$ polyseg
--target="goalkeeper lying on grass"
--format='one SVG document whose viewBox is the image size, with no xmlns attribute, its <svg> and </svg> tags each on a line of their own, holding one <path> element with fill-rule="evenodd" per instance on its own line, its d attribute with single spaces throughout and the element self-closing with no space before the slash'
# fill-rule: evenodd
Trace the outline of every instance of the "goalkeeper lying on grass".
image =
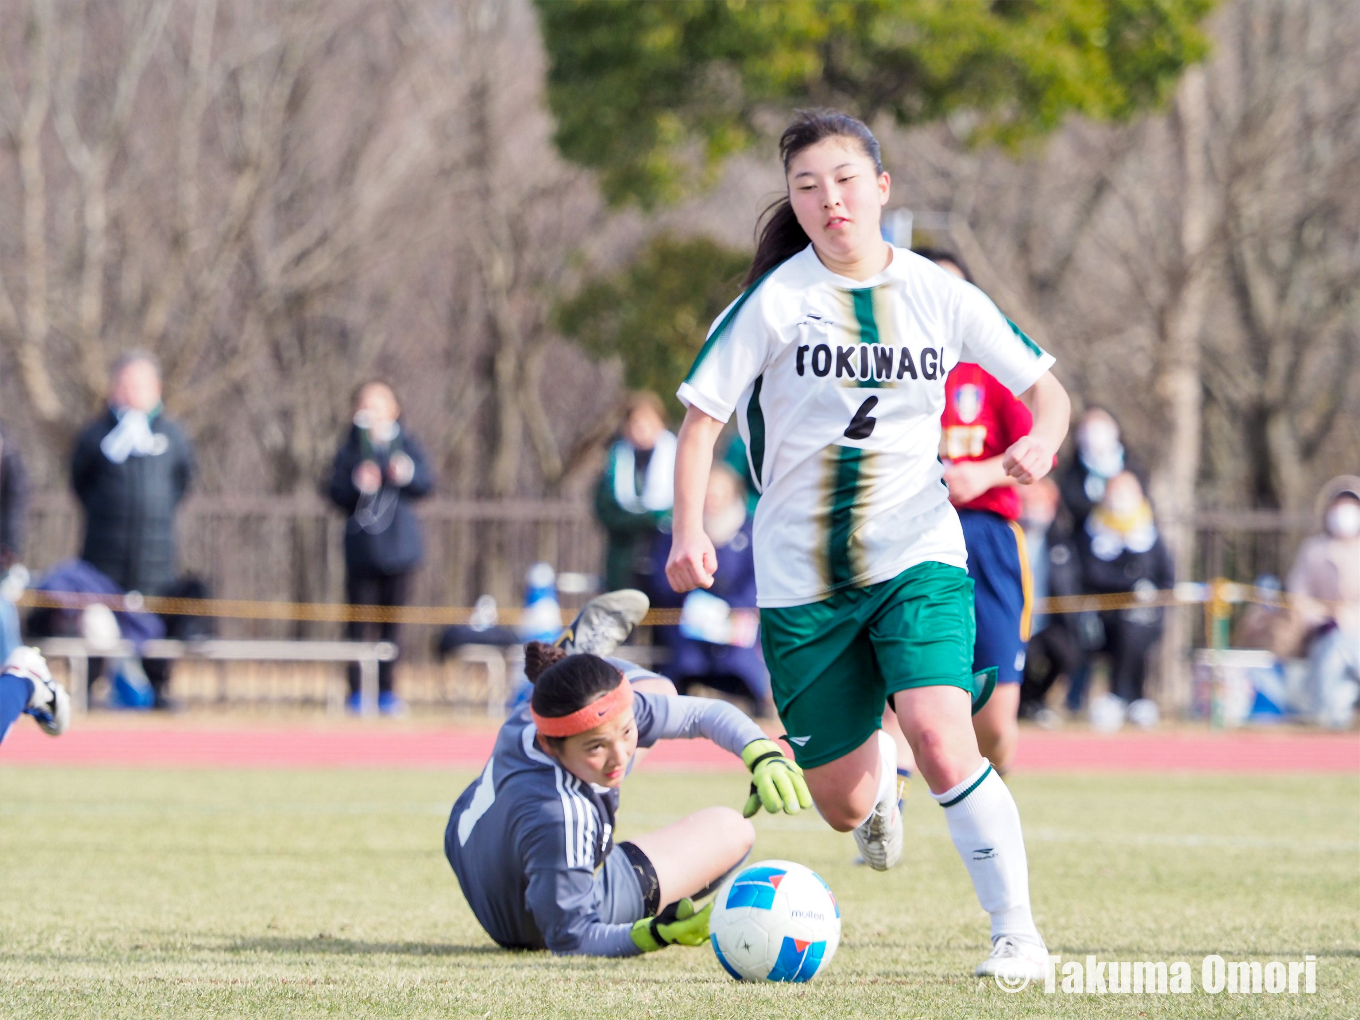
<svg viewBox="0 0 1360 1020">
<path fill-rule="evenodd" d="M 715 890 L 750 851 L 756 834 L 747 819 L 761 808 L 796 813 L 812 803 L 799 769 L 752 721 L 727 702 L 675 696 L 667 680 L 626 661 L 573 652 L 585 647 L 606 653 L 622 640 L 592 641 L 589 605 L 561 648 L 532 643 L 526 651 L 526 671 L 535 684 L 531 700 L 504 724 L 483 774 L 456 800 L 446 832 L 444 849 L 474 914 L 494 941 L 507 948 L 546 948 L 558 954 L 625 956 L 658 950 L 673 944 L 700 945 L 708 940 L 709 906 L 697 909 L 693 901 Z M 708 807 L 657 831 L 615 845 L 613 837 L 620 788 L 638 752 L 660 739 L 705 737 L 742 758 L 753 774 L 752 792 L 743 815 L 728 807 Z"/>
</svg>

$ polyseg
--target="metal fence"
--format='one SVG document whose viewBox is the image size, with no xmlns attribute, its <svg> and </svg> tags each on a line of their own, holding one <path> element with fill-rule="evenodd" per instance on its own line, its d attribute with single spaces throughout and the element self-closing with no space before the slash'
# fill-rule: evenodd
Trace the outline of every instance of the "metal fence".
<svg viewBox="0 0 1360 1020">
<path fill-rule="evenodd" d="M 208 581 L 214 597 L 307 602 L 344 602 L 343 517 L 320 498 L 201 495 L 186 500 L 178 524 L 181 568 Z M 603 560 L 603 537 L 586 502 L 571 500 L 460 501 L 434 499 L 418 505 L 426 535 L 426 560 L 416 576 L 410 602 L 419 605 L 466 606 L 488 591 L 504 605 L 517 604 L 527 567 L 542 559 L 561 572 L 599 573 Z M 1299 541 L 1314 528 L 1312 516 L 1265 511 L 1206 511 L 1196 518 L 1196 581 L 1223 576 L 1248 583 L 1265 572 L 1284 577 Z M 35 494 L 29 512 L 26 561 L 35 573 L 78 552 L 80 536 L 79 508 L 65 492 Z M 217 630 L 223 637 L 339 637 L 340 624 L 222 620 Z M 428 641 L 412 640 L 409 649 L 419 659 Z"/>
<path fill-rule="evenodd" d="M 305 602 L 344 602 L 343 517 L 319 498 L 194 496 L 185 501 L 178 518 L 180 569 L 206 579 L 214 597 Z M 492 501 L 428 500 L 417 510 L 425 526 L 426 561 L 416 574 L 409 602 L 419 605 L 468 606 L 482 593 L 493 593 L 503 605 L 516 604 L 528 566 L 542 559 L 561 572 L 599 573 L 603 558 L 603 539 L 586 504 L 575 501 L 518 500 Z M 78 506 L 65 493 L 40 493 L 30 503 L 24 561 L 35 574 L 80 551 L 81 523 Z M 220 620 L 217 632 L 224 637 L 285 638 L 339 637 L 341 624 Z M 410 650 L 419 658 L 428 641 L 411 640 Z"/>
</svg>

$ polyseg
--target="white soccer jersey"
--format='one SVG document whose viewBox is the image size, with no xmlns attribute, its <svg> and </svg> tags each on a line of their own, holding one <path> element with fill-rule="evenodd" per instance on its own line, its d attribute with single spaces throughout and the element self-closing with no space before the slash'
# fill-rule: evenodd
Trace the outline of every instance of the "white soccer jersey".
<svg viewBox="0 0 1360 1020">
<path fill-rule="evenodd" d="M 1017 395 L 1030 388 L 1055 361 L 1006 319 L 981 291 L 914 253 L 897 247 L 886 270 L 863 283 L 837 276 L 823 266 L 810 245 L 736 300 L 718 319 L 678 394 L 681 401 L 725 423 L 735 411 L 761 496 L 754 521 L 758 605 L 784 607 L 819 601 L 838 591 L 882 582 L 921 562 L 934 560 L 965 567 L 966 555 L 961 529 L 950 505 L 938 454 L 946 375 L 961 360 L 978 363 Z"/>
</svg>

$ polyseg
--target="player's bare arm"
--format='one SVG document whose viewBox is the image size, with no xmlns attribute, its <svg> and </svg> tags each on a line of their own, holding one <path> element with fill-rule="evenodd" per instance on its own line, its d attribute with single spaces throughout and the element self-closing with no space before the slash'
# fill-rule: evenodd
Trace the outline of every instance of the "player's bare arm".
<svg viewBox="0 0 1360 1020">
<path fill-rule="evenodd" d="M 1052 468 L 1055 456 L 1065 437 L 1070 420 L 1071 402 L 1066 390 L 1050 371 L 1045 373 L 1027 390 L 1019 396 L 1033 414 L 1033 426 L 1029 434 L 1016 441 L 1004 454 L 1004 466 L 1007 474 L 1021 484 L 1030 484 L 1046 476 Z"/>
<path fill-rule="evenodd" d="M 700 587 L 707 588 L 712 585 L 717 565 L 716 550 L 703 529 L 703 501 L 712 464 L 713 448 L 724 424 L 696 408 L 690 407 L 679 432 L 675 472 L 672 545 L 666 568 L 668 581 L 676 592 L 686 592 Z"/>
<path fill-rule="evenodd" d="M 949 490 L 951 500 L 957 507 L 968 503 L 994 488 L 1001 486 L 1012 486 L 1019 483 L 1007 473 L 1004 454 L 984 460 L 974 461 L 960 461 L 952 463 L 945 470 L 943 479 Z"/>
</svg>

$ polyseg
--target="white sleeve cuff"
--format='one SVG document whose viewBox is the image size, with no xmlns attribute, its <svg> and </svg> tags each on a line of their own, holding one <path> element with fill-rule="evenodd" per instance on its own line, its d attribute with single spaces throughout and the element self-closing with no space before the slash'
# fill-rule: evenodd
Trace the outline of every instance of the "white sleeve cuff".
<svg viewBox="0 0 1360 1020">
<path fill-rule="evenodd" d="M 1042 357 L 1033 363 L 1024 373 L 1006 378 L 997 377 L 1014 395 L 1018 397 L 1029 389 L 1048 371 L 1056 364 L 1056 358 L 1045 351 Z"/>
<path fill-rule="evenodd" d="M 734 408 L 730 407 L 724 407 L 710 397 L 697 390 L 690 383 L 686 382 L 681 384 L 677 392 L 677 398 L 687 407 L 694 407 L 716 420 L 725 424 L 731 418 Z"/>
</svg>

